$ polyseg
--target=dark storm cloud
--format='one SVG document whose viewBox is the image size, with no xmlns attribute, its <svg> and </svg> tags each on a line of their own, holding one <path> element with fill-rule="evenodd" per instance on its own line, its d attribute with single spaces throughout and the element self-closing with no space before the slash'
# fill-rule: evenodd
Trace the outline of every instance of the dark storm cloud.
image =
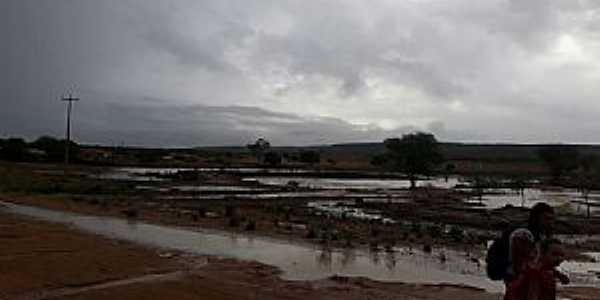
<svg viewBox="0 0 600 300">
<path fill-rule="evenodd" d="M 596 36 L 600 21 L 600 5 L 593 0 L 387 1 L 241 1 L 93 0 L 8 0 L 0 2 L 0 86 L 1 90 L 0 135 L 61 135 L 64 127 L 64 104 L 57 99 L 71 90 L 84 100 L 76 105 L 77 138 L 90 142 L 154 145 L 199 145 L 242 144 L 260 135 L 282 144 L 311 144 L 352 141 L 375 141 L 414 128 L 431 129 L 443 140 L 493 140 L 531 142 L 555 141 L 594 142 L 600 134 L 597 120 L 600 71 L 600 45 Z"/>
<path fill-rule="evenodd" d="M 163 102 L 157 99 L 146 99 L 151 105 L 126 105 L 114 102 L 97 105 L 88 105 L 79 107 L 76 112 L 82 116 L 93 115 L 93 118 L 76 118 L 77 131 L 75 135 L 84 141 L 111 144 L 127 143 L 140 146 L 167 145 L 181 147 L 199 145 L 238 145 L 253 141 L 259 137 L 268 137 L 272 143 L 280 145 L 296 145 L 319 144 L 354 141 L 358 139 L 382 139 L 390 135 L 400 134 L 405 131 L 386 132 L 376 127 L 356 126 L 336 118 L 305 118 L 292 114 L 272 112 L 260 108 L 239 106 L 170 105 L 156 104 Z M 86 140 L 93 136 L 95 140 Z"/>
</svg>

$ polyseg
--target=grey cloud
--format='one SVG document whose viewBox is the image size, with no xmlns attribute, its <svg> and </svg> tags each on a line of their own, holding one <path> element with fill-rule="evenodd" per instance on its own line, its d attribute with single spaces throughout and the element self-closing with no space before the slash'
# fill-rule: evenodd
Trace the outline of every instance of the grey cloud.
<svg viewBox="0 0 600 300">
<path fill-rule="evenodd" d="M 63 93 L 72 91 L 85 100 L 75 106 L 81 137 L 92 143 L 119 140 L 147 145 L 243 144 L 259 133 L 272 138 L 278 144 L 293 144 L 377 140 L 415 128 L 429 127 L 443 139 L 538 141 L 593 141 L 600 133 L 596 117 L 600 110 L 597 104 L 600 57 L 600 46 L 596 41 L 600 6 L 592 0 L 390 1 L 230 1 L 106 0 L 54 1 L 10 0 L 0 1 L 0 86 L 1 94 L 0 135 L 20 135 L 63 134 L 65 108 L 58 100 Z M 384 130 L 376 124 L 397 124 L 397 130 Z M 566 36 L 569 44 L 566 50 L 558 48 Z"/>
</svg>

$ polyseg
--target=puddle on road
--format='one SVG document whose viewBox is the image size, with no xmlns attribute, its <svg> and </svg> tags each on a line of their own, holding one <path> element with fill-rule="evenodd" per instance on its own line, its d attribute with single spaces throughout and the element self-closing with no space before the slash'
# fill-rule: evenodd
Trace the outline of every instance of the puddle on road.
<svg viewBox="0 0 600 300">
<path fill-rule="evenodd" d="M 283 278 L 293 280 L 312 280 L 325 278 L 333 275 L 352 276 L 362 276 L 377 280 L 413 283 L 443 283 L 467 285 L 482 288 L 494 292 L 500 292 L 503 288 L 501 284 L 487 280 L 479 263 L 471 261 L 461 254 L 435 248 L 431 255 L 408 249 L 397 249 L 391 252 L 370 252 L 365 250 L 351 249 L 333 251 L 316 246 L 300 245 L 292 243 L 229 233 L 209 231 L 193 231 L 124 220 L 115 218 L 86 216 L 0 202 L 0 209 L 9 212 L 33 217 L 53 222 L 70 224 L 79 229 L 109 237 L 167 249 L 179 250 L 196 254 L 211 255 L 256 261 L 277 267 L 283 271 Z"/>
</svg>

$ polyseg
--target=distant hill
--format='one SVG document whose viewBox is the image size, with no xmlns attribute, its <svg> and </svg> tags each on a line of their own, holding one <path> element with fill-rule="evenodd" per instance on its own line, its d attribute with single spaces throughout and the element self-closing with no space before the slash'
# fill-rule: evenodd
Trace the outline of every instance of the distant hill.
<svg viewBox="0 0 600 300">
<path fill-rule="evenodd" d="M 447 159 L 452 160 L 483 160 L 506 161 L 529 161 L 538 159 L 537 152 L 541 148 L 558 145 L 542 144 L 477 144 L 455 143 L 441 143 L 441 150 Z M 349 153 L 370 155 L 377 154 L 384 152 L 386 147 L 381 143 L 358 143 L 354 144 L 337 144 L 322 148 L 323 151 L 329 151 L 343 153 Z M 600 155 L 600 145 L 568 145 L 575 147 L 580 153 L 585 155 L 589 154 Z"/>
</svg>

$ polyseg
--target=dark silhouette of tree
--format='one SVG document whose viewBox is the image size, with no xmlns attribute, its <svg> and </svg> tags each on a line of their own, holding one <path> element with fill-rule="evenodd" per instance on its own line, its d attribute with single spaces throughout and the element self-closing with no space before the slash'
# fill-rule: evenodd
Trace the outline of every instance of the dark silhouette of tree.
<svg viewBox="0 0 600 300">
<path fill-rule="evenodd" d="M 408 176 L 411 185 L 411 189 L 415 188 L 418 175 L 431 175 L 437 165 L 441 164 L 444 160 L 439 148 L 438 143 L 433 134 L 418 132 L 404 135 L 400 138 L 391 138 L 384 141 L 386 153 L 380 156 L 373 158 L 372 163 L 376 165 L 385 166 L 394 171 L 403 172 Z"/>
<path fill-rule="evenodd" d="M 258 163 L 263 163 L 264 159 L 264 155 L 271 147 L 270 143 L 265 139 L 263 138 L 259 138 L 252 144 L 248 144 L 247 147 L 253 154 L 257 159 Z"/>
<path fill-rule="evenodd" d="M 304 150 L 306 151 L 301 151 L 299 154 L 299 161 L 303 163 L 306 163 L 312 165 L 320 163 L 320 153 L 316 151 L 312 150 Z"/>
<path fill-rule="evenodd" d="M 64 160 L 65 152 L 65 141 L 61 140 L 48 136 L 42 136 L 29 145 L 33 147 L 45 151 L 48 161 L 58 162 Z M 72 141 L 71 141 L 69 150 L 72 158 L 76 158 L 79 151 L 79 145 Z"/>
<path fill-rule="evenodd" d="M 3 142 L 2 147 L 0 150 L 0 158 L 11 161 L 22 161 L 26 159 L 27 144 L 24 139 L 18 138 L 9 138 Z"/>
<path fill-rule="evenodd" d="M 562 176 L 571 171 L 575 170 L 578 166 L 579 153 L 575 147 L 567 145 L 555 145 L 551 146 L 547 146 L 538 150 L 538 156 L 548 167 L 554 180 L 559 180 Z"/>
<path fill-rule="evenodd" d="M 271 151 L 269 152 L 267 152 L 264 156 L 264 162 L 269 165 L 274 166 L 276 166 L 281 165 L 282 161 L 282 157 L 279 153 Z"/>
</svg>

